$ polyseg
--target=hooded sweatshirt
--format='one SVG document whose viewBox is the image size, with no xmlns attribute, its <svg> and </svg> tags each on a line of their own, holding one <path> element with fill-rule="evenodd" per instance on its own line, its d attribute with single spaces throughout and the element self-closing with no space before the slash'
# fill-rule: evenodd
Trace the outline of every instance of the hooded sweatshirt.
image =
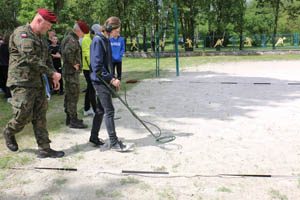
<svg viewBox="0 0 300 200">
<path fill-rule="evenodd" d="M 112 52 L 112 62 L 122 62 L 122 57 L 124 53 L 125 49 L 124 39 L 121 37 L 119 37 L 116 39 L 112 37 L 110 38 L 109 39 L 111 44 Z"/>
<path fill-rule="evenodd" d="M 96 84 L 103 84 L 101 80 L 97 77 L 96 73 L 100 71 L 102 79 L 108 83 L 115 77 L 112 73 L 113 72 L 112 63 L 111 48 L 110 41 L 101 33 L 96 33 L 95 37 L 93 38 L 92 43 L 90 46 L 90 60 L 91 68 L 90 77 L 92 81 Z"/>
</svg>

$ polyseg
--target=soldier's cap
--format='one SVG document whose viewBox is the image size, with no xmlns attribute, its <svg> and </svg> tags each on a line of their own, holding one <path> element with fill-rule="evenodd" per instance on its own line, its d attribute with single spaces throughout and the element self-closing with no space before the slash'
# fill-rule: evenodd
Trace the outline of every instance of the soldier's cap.
<svg viewBox="0 0 300 200">
<path fill-rule="evenodd" d="M 81 30 L 84 34 L 88 34 L 89 33 L 89 29 L 88 25 L 84 23 L 84 22 L 79 20 L 77 23 L 79 26 Z"/>
<path fill-rule="evenodd" d="M 38 12 L 45 20 L 50 22 L 51 23 L 56 23 L 57 21 L 57 19 L 54 13 L 49 10 L 45 8 L 40 8 L 39 7 Z"/>
<path fill-rule="evenodd" d="M 95 25 L 92 25 L 91 30 L 95 32 L 96 34 L 97 32 L 100 33 L 102 28 L 101 25 L 97 24 L 93 24 Z"/>
</svg>

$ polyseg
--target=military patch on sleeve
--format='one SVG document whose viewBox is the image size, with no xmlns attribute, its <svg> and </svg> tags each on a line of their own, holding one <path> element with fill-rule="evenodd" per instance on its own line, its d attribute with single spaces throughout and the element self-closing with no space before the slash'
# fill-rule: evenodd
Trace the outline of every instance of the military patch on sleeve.
<svg viewBox="0 0 300 200">
<path fill-rule="evenodd" d="M 27 34 L 26 33 L 22 33 L 21 36 L 23 38 L 27 38 Z"/>
</svg>

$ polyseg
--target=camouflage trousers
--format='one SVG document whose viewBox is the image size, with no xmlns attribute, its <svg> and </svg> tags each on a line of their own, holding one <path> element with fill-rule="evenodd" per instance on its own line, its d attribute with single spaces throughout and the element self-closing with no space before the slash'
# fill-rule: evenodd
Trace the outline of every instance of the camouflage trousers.
<svg viewBox="0 0 300 200">
<path fill-rule="evenodd" d="M 79 98 L 80 90 L 79 73 L 74 73 L 76 74 L 68 75 L 64 74 L 65 84 L 65 92 L 64 105 L 65 113 L 69 116 L 71 120 L 73 119 L 77 119 L 77 105 Z"/>
<path fill-rule="evenodd" d="M 8 136 L 12 136 L 19 132 L 30 122 L 32 123 L 35 137 L 39 148 L 49 148 L 51 142 L 49 138 L 47 129 L 46 128 L 46 113 L 48 108 L 48 104 L 46 95 L 45 88 L 34 88 L 15 86 L 11 87 L 12 100 L 11 102 L 13 110 L 13 118 L 7 123 L 6 129 Z"/>
</svg>

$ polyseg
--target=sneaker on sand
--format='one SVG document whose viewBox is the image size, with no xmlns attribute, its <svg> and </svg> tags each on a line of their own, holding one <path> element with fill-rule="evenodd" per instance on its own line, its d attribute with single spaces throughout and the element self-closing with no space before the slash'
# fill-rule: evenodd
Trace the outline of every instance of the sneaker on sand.
<svg viewBox="0 0 300 200">
<path fill-rule="evenodd" d="M 12 100 L 12 98 L 7 98 L 7 102 L 10 103 Z"/>
<path fill-rule="evenodd" d="M 126 152 L 130 150 L 130 147 L 129 146 L 122 143 L 122 141 L 118 140 L 116 143 L 111 145 L 111 150 L 113 150 L 119 152 Z"/>
<path fill-rule="evenodd" d="M 84 111 L 84 116 L 93 115 L 94 115 L 94 111 L 91 109 L 93 108 L 89 109 L 88 111 Z"/>
<path fill-rule="evenodd" d="M 62 151 L 56 151 L 50 148 L 46 148 L 48 149 L 40 149 L 39 148 L 37 157 L 40 158 L 60 158 L 64 156 L 66 154 Z"/>
</svg>

